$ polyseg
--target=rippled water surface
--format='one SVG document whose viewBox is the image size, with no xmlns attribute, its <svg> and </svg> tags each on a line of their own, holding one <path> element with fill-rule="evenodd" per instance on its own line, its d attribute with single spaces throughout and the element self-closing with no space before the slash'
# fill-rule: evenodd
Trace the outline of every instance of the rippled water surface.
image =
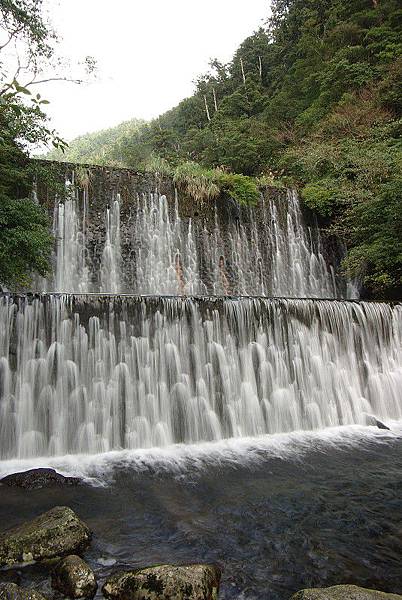
<svg viewBox="0 0 402 600">
<path fill-rule="evenodd" d="M 219 563 L 223 568 L 221 599 L 284 599 L 300 588 L 350 582 L 369 587 L 402 593 L 402 434 L 400 429 L 390 433 L 369 428 L 365 431 L 355 428 L 333 433 L 293 435 L 192 448 L 179 447 L 166 452 L 122 453 L 90 459 L 60 459 L 56 465 L 64 472 L 85 474 L 89 483 L 78 488 L 28 491 L 0 487 L 0 528 L 14 525 L 56 505 L 65 504 L 74 509 L 94 530 L 94 540 L 86 556 L 101 580 L 116 569 L 168 562 L 210 561 Z M 22 580 L 50 593 L 46 572 L 40 567 L 28 567 L 21 572 Z M 33 465 L 27 463 L 1 463 L 0 469 L 3 473 Z M 5 572 L 0 572 L 0 580 L 10 576 Z"/>
</svg>

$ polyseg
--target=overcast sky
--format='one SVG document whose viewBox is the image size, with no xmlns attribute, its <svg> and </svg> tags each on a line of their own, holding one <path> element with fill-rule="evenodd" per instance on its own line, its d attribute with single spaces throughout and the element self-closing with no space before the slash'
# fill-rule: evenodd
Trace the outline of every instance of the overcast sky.
<svg viewBox="0 0 402 600">
<path fill-rule="evenodd" d="M 91 54 L 98 62 L 97 78 L 94 83 L 79 86 L 63 83 L 46 84 L 40 91 L 51 103 L 47 109 L 54 127 L 68 140 L 80 134 L 108 127 L 134 117 L 149 119 L 162 113 L 193 92 L 193 79 L 207 70 L 209 59 L 215 57 L 226 63 L 243 39 L 265 23 L 269 10 L 269 0 L 128 0 L 48 0 L 48 12 L 55 29 L 63 38 L 58 50 L 74 61 Z"/>
</svg>

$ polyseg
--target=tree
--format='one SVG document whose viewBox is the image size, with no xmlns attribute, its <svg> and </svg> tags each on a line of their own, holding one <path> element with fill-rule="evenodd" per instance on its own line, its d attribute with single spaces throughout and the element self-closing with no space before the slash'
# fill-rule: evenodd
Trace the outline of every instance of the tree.
<svg viewBox="0 0 402 600">
<path fill-rule="evenodd" d="M 33 91 L 35 85 L 48 81 L 58 79 L 80 82 L 82 79 L 73 79 L 61 74 L 61 60 L 56 57 L 54 47 L 57 37 L 45 19 L 42 0 L 0 0 L 0 175 L 0 283 L 10 286 L 27 285 L 33 271 L 46 275 L 52 244 L 47 214 L 29 198 L 32 181 L 28 155 L 29 149 L 36 144 L 52 144 L 55 148 L 64 149 L 66 144 L 48 124 L 43 107 L 49 102 Z M 88 57 L 85 62 L 88 71 L 94 70 L 94 61 Z"/>
</svg>

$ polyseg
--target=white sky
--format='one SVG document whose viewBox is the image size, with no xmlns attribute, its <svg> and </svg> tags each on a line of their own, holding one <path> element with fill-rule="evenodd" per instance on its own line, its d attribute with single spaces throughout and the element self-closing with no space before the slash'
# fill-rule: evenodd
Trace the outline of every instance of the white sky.
<svg viewBox="0 0 402 600">
<path fill-rule="evenodd" d="M 47 108 L 52 124 L 65 139 L 70 140 L 77 135 L 111 126 L 134 117 L 149 119 L 162 113 L 193 92 L 193 79 L 207 70 L 209 60 L 215 57 L 224 62 L 228 62 L 241 41 L 265 22 L 269 13 L 269 0 L 139 0 L 48 0 L 48 12 L 55 29 L 63 39 L 59 47 L 60 53 L 74 61 L 89 55 L 94 56 L 98 63 L 97 77 L 94 83 L 79 86 L 67 83 L 46 84 L 39 91 L 50 103 Z"/>
</svg>

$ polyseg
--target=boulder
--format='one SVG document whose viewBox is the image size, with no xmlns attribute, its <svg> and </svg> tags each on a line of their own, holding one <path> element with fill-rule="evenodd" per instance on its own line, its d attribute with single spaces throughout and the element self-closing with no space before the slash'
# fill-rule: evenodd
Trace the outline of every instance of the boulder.
<svg viewBox="0 0 402 600">
<path fill-rule="evenodd" d="M 0 600 L 46 600 L 44 596 L 38 592 L 34 590 L 20 587 L 14 583 L 0 583 Z"/>
<path fill-rule="evenodd" d="M 52 587 L 60 592 L 65 596 L 72 598 L 92 598 L 95 594 L 97 590 L 97 584 L 94 572 L 92 570 L 83 559 L 76 555 L 70 555 L 58 562 L 51 574 L 51 581 Z"/>
<path fill-rule="evenodd" d="M 402 596 L 396 594 L 386 593 L 353 585 L 338 585 L 334 587 L 306 589 L 302 590 L 293 595 L 290 600 L 402 600 Z"/>
<path fill-rule="evenodd" d="M 107 580 L 102 589 L 104 596 L 110 600 L 217 600 L 221 574 L 221 570 L 214 565 L 202 564 L 192 564 L 188 565 L 160 565 L 137 570 L 118 573 L 112 576 Z"/>
<path fill-rule="evenodd" d="M 364 413 L 365 424 L 371 426 L 375 426 L 379 428 L 380 429 L 386 430 L 390 430 L 390 428 L 383 423 L 375 417 L 375 416 Z"/>
<path fill-rule="evenodd" d="M 89 545 L 91 538 L 91 533 L 89 529 L 69 507 L 56 507 L 28 522 L 11 529 L 0 534 L 0 566 L 11 565 L 24 562 L 39 561 L 81 552 Z"/>
<path fill-rule="evenodd" d="M 74 477 L 67 477 L 57 473 L 54 469 L 48 468 L 39 468 L 22 472 L 14 473 L 7 476 L 0 480 L 1 483 L 11 487 L 18 487 L 29 490 L 40 489 L 46 487 L 51 487 L 74 486 L 79 485 L 81 479 Z"/>
</svg>

